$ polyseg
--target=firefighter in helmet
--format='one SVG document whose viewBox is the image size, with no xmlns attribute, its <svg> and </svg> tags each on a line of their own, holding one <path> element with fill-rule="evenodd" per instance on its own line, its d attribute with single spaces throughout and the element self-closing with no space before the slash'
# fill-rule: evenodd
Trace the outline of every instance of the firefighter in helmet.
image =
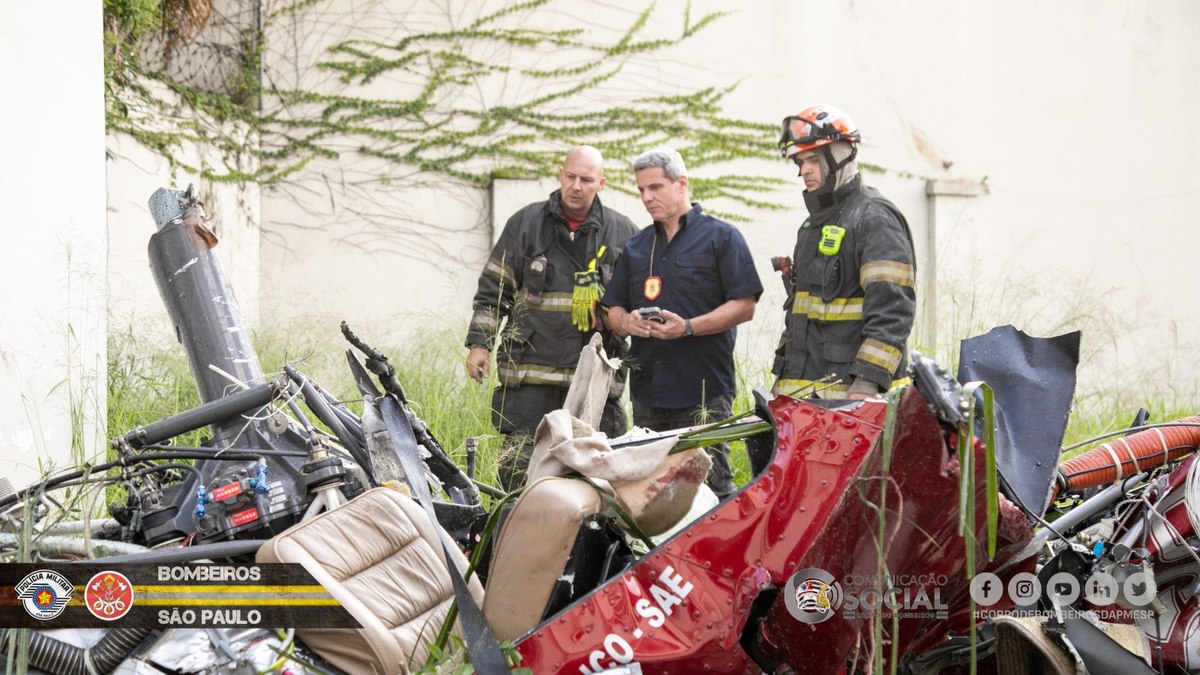
<svg viewBox="0 0 1200 675">
<path fill-rule="evenodd" d="M 823 398 L 865 398 L 885 392 L 906 370 L 905 349 L 915 315 L 915 258 L 910 229 L 901 211 L 877 191 L 864 185 L 855 160 L 862 137 L 857 126 L 845 112 L 831 106 L 815 105 L 783 120 L 779 147 L 784 158 L 796 163 L 805 188 L 804 199 L 809 215 L 799 229 L 793 256 L 776 260 L 790 294 L 785 304 L 785 329 L 774 361 L 775 392 L 802 397 L 818 391 Z"/>
</svg>

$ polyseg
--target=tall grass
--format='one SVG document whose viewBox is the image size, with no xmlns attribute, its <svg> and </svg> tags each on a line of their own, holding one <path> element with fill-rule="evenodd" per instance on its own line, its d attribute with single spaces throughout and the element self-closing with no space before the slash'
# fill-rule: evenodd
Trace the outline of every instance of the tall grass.
<svg viewBox="0 0 1200 675">
<path fill-rule="evenodd" d="M 495 375 L 488 382 L 477 383 L 466 376 L 461 326 L 428 327 L 403 341 L 387 335 L 377 336 L 361 330 L 358 335 L 389 357 L 413 409 L 459 466 L 466 466 L 466 439 L 477 440 L 476 478 L 496 486 L 496 465 L 502 448 L 502 437 L 492 424 L 490 407 Z M 109 389 L 108 426 L 110 438 L 200 404 L 183 347 L 175 342 L 159 344 L 141 339 L 136 327 L 109 334 Z M 352 379 L 345 356 L 349 344 L 342 339 L 336 320 L 324 324 L 307 322 L 291 328 L 255 333 L 253 342 L 267 377 L 274 377 L 287 362 L 333 394 L 357 414 L 361 412 L 362 400 Z M 739 390 L 734 402 L 735 414 L 754 408 L 751 388 L 766 382 L 770 370 L 741 367 L 739 372 Z M 730 459 L 739 485 L 749 481 L 749 466 L 742 442 L 734 442 Z M 198 444 L 207 431 L 201 429 L 180 439 L 180 444 Z"/>
<path fill-rule="evenodd" d="M 109 436 L 114 437 L 127 431 L 199 405 L 200 399 L 182 347 L 176 341 L 164 346 L 144 340 L 137 327 L 129 323 L 120 333 L 114 325 L 108 339 L 108 398 L 107 425 Z M 187 444 L 198 445 L 200 432 L 194 432 L 183 439 Z"/>
<path fill-rule="evenodd" d="M 397 373 L 413 408 L 460 466 L 465 466 L 466 438 L 478 439 L 477 478 L 496 485 L 495 467 L 501 450 L 501 437 L 491 423 L 490 406 L 495 376 L 487 383 L 477 384 L 465 375 L 462 334 L 466 327 L 445 325 L 426 328 L 406 339 L 360 331 L 360 336 L 386 354 Z M 148 344 L 133 326 L 109 334 L 108 433 L 110 437 L 197 405 L 199 400 L 183 349 L 178 343 Z M 361 401 L 346 362 L 345 352 L 349 345 L 342 339 L 336 320 L 325 323 L 309 321 L 292 327 L 254 334 L 254 342 L 263 368 L 271 378 L 288 362 L 347 404 L 355 413 L 361 412 Z M 1063 444 L 1070 444 L 1128 425 L 1140 407 L 1148 408 L 1154 420 L 1167 421 L 1194 413 L 1194 392 L 1182 391 L 1164 396 L 1161 390 L 1149 387 L 1132 388 L 1116 381 L 1111 388 L 1078 392 Z M 750 331 L 741 334 L 737 355 L 738 390 L 733 404 L 735 414 L 753 409 L 753 388 L 771 386 L 770 363 L 749 363 L 747 354 L 762 353 L 755 345 L 743 344 Z M 958 315 L 953 334 L 970 335 L 983 333 L 992 325 L 978 308 L 988 303 L 977 299 L 972 309 Z M 1041 334 L 1061 332 L 1077 323 L 1092 325 L 1091 305 L 1077 314 L 1063 314 Z M 730 455 L 737 483 L 745 484 L 750 478 L 744 444 L 736 442 Z M 952 364 L 957 357 L 957 343 L 937 349 L 940 360 Z M 185 443 L 196 443 L 205 432 L 201 430 L 181 440 Z M 1084 358 L 1093 358 L 1086 348 Z"/>
<path fill-rule="evenodd" d="M 401 343 L 386 335 L 379 337 L 362 332 L 359 336 L 389 357 L 413 409 L 456 462 L 465 467 L 466 438 L 478 439 L 477 478 L 494 484 L 500 439 L 490 420 L 491 387 L 467 379 L 463 363 L 460 329 L 446 328 L 428 330 Z M 195 406 L 200 402 L 183 347 L 176 343 L 157 345 L 140 340 L 136 328 L 109 334 L 109 436 L 113 436 Z M 252 340 L 267 378 L 277 377 L 285 362 L 292 365 L 359 414 L 363 403 L 351 376 L 345 353 L 350 346 L 342 337 L 337 322 L 331 319 L 326 325 L 307 322 L 289 328 L 256 333 Z M 196 444 L 207 431 L 201 429 L 181 439 L 181 444 Z"/>
<path fill-rule="evenodd" d="M 943 274 L 938 284 L 938 344 L 916 346 L 956 370 L 961 338 L 984 334 L 994 326 L 1010 324 L 1032 336 L 1054 336 L 1077 330 L 1081 332 L 1080 363 L 1077 372 L 1077 384 L 1063 444 L 1067 446 L 1128 425 L 1140 408 L 1145 407 L 1155 421 L 1169 421 L 1197 413 L 1200 402 L 1200 392 L 1177 376 L 1173 362 L 1194 362 L 1199 354 L 1188 351 L 1165 335 L 1152 353 L 1136 354 L 1132 360 L 1118 349 L 1123 338 L 1139 330 L 1137 317 L 1114 312 L 1107 300 L 1113 289 L 1099 288 L 1087 277 L 1067 278 L 1060 273 L 1041 272 L 1025 275 L 997 276 L 993 283 L 984 284 L 973 278 L 957 278 L 950 273 Z"/>
</svg>

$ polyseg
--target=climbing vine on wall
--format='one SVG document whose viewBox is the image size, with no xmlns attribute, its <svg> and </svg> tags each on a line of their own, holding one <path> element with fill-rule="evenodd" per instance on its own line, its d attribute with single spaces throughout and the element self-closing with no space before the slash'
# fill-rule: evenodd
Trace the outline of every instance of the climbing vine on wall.
<svg viewBox="0 0 1200 675">
<path fill-rule="evenodd" d="M 587 17 L 572 17 L 570 28 L 550 28 L 540 19 L 563 11 L 556 0 L 527 0 L 480 13 L 481 2 L 443 2 L 441 21 L 398 21 L 393 34 L 381 37 L 378 30 L 349 30 L 327 43 L 311 64 L 286 54 L 286 45 L 308 38 L 334 3 L 308 0 L 258 8 L 223 38 L 225 52 L 237 55 L 237 63 L 217 86 L 180 77 L 158 59 L 125 57 L 109 74 L 109 129 L 126 133 L 181 168 L 213 181 L 286 182 L 317 160 L 369 159 L 385 167 L 379 181 L 422 176 L 482 188 L 495 178 L 535 178 L 555 175 L 565 149 L 578 144 L 593 144 L 618 165 L 655 144 L 671 144 L 682 152 L 691 168 L 739 160 L 773 158 L 775 124 L 735 119 L 725 115 L 722 102 L 736 84 L 680 84 L 697 79 L 696 70 L 663 57 L 723 17 L 724 11 L 694 16 L 690 5 L 674 18 L 649 4 L 623 27 L 601 26 Z M 741 208 L 779 208 L 768 195 L 783 181 L 755 175 L 730 174 L 692 179 L 694 197 L 725 197 Z M 107 33 L 125 44 L 146 40 L 148 15 L 167 6 L 151 0 L 106 0 Z M 206 40 L 176 29 L 166 40 L 166 51 L 177 65 Z M 178 151 L 187 142 L 218 149 L 223 160 L 203 167 L 184 164 Z M 631 171 L 609 171 L 609 186 L 632 190 Z M 197 16 L 185 0 L 173 0 L 173 16 Z M 284 74 L 263 65 L 274 62 L 296 67 L 297 73 Z M 407 31 L 408 24 L 437 29 Z M 669 35 L 658 29 L 674 23 Z"/>
</svg>

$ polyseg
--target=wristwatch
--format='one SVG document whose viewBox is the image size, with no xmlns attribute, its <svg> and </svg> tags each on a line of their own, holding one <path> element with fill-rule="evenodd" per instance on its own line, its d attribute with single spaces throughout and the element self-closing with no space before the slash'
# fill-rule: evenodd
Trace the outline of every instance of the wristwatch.
<svg viewBox="0 0 1200 675">
<path fill-rule="evenodd" d="M 683 337 L 691 337 L 693 334 L 693 328 L 691 319 L 684 319 L 685 329 Z"/>
</svg>

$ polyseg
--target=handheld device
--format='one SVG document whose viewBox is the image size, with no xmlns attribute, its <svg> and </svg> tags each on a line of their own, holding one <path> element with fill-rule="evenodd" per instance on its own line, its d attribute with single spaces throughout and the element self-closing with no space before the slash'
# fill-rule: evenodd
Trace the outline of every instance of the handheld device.
<svg viewBox="0 0 1200 675">
<path fill-rule="evenodd" d="M 846 229 L 835 225 L 827 225 L 822 228 L 822 235 L 818 245 L 819 252 L 827 256 L 834 256 L 839 252 L 842 241 L 846 233 Z"/>
<path fill-rule="evenodd" d="M 646 307 L 635 310 L 644 319 L 661 323 L 665 323 L 665 319 L 662 315 L 661 309 L 657 307 Z"/>
</svg>

